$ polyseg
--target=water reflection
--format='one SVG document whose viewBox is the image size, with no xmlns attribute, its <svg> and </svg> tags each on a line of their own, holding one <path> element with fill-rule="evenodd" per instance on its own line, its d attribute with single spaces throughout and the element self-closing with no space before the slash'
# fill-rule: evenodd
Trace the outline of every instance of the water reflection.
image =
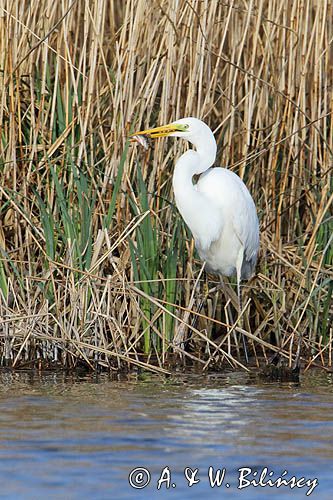
<svg viewBox="0 0 333 500">
<path fill-rule="evenodd" d="M 242 374 L 233 374 L 226 376 L 194 376 L 168 380 L 148 375 L 141 379 L 111 380 L 106 377 L 90 377 L 82 378 L 55 373 L 43 376 L 30 373 L 20 374 L 8 372 L 0 374 L 0 447 L 2 496 L 8 498 L 149 498 L 200 498 L 204 495 L 210 498 L 260 498 L 271 496 L 290 498 L 305 498 L 306 488 L 250 488 L 237 490 L 238 468 L 247 466 L 260 471 L 266 466 L 278 476 L 288 469 L 289 476 L 319 478 L 319 485 L 312 494 L 312 498 L 331 499 L 333 463 L 333 400 L 331 376 L 310 374 L 299 384 L 264 384 Z M 127 480 L 129 472 L 140 465 L 150 469 L 152 479 L 147 489 L 135 490 L 129 486 Z M 208 483 L 207 472 L 209 466 L 226 470 L 230 487 L 211 488 Z M 157 481 L 164 466 L 169 466 L 175 488 L 156 490 Z M 183 469 L 188 466 L 193 469 L 198 468 L 199 483 L 188 488 Z"/>
</svg>

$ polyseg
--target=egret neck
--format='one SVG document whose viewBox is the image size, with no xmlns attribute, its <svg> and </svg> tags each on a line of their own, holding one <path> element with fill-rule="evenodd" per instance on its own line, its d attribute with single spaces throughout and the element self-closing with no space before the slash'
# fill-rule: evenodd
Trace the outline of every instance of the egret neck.
<svg viewBox="0 0 333 500">
<path fill-rule="evenodd" d="M 203 173 L 214 163 L 216 156 L 216 142 L 212 132 L 208 129 L 210 134 L 206 133 L 200 138 L 196 137 L 195 141 L 189 140 L 197 150 L 189 150 L 182 155 L 176 163 L 173 176 L 173 186 L 175 197 L 177 207 L 191 231 L 198 246 L 205 249 L 205 238 L 207 227 L 217 223 L 220 216 L 217 208 L 207 213 L 207 199 L 203 194 L 197 191 L 196 186 L 193 182 L 193 176 Z M 193 218 L 193 213 L 196 213 L 196 219 Z"/>
</svg>

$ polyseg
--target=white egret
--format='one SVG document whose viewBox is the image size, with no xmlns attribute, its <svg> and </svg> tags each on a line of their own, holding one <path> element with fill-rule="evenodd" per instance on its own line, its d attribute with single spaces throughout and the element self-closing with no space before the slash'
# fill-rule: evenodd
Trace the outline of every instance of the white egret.
<svg viewBox="0 0 333 500">
<path fill-rule="evenodd" d="M 177 207 L 185 222 L 192 232 L 199 255 L 205 263 L 208 270 L 221 276 L 229 276 L 236 275 L 239 313 L 242 307 L 240 284 L 242 279 L 249 279 L 254 272 L 259 248 L 259 224 L 255 204 L 246 186 L 239 176 L 227 169 L 219 167 L 211 168 L 216 158 L 217 145 L 211 129 L 202 121 L 192 117 L 187 117 L 163 126 L 137 132 L 132 136 L 146 136 L 153 138 L 169 136 L 182 138 L 190 142 L 196 148 L 185 152 L 176 162 L 173 177 L 173 187 Z M 199 180 L 194 185 L 193 180 L 193 175 L 200 175 Z M 247 358 L 245 339 L 243 338 L 246 358 Z"/>
</svg>

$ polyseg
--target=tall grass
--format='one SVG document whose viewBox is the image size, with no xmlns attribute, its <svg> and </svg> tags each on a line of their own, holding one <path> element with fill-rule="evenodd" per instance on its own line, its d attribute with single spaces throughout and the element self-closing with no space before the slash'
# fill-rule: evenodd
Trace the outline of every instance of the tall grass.
<svg viewBox="0 0 333 500">
<path fill-rule="evenodd" d="M 332 366 L 333 188 L 332 3 L 327 0 L 258 0 L 222 2 L 218 0 L 131 0 L 41 1 L 3 0 L 0 5 L 0 342 L 1 364 L 15 366 L 54 366 L 123 369 L 134 365 L 164 372 L 172 364 L 189 363 L 204 368 L 223 365 L 239 367 L 242 363 L 236 334 L 243 329 L 249 340 L 251 354 L 258 365 L 276 351 L 292 366 L 299 354 L 305 366 Z M 218 292 L 205 294 L 204 277 L 191 237 L 175 208 L 171 184 L 173 162 L 185 145 L 161 139 L 146 153 L 126 140 L 130 130 L 164 123 L 189 114 L 204 119 L 216 132 L 219 163 L 237 172 L 246 181 L 258 208 L 261 230 L 261 248 L 256 277 L 244 285 L 246 309 L 242 323 L 235 324 L 232 282 L 228 299 Z"/>
</svg>

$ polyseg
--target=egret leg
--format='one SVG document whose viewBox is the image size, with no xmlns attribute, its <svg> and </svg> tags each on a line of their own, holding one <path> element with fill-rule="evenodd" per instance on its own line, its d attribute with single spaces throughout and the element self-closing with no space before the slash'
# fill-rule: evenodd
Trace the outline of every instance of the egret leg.
<svg viewBox="0 0 333 500">
<path fill-rule="evenodd" d="M 240 281 L 237 276 L 237 291 L 239 307 L 239 316 L 242 312 L 242 293 L 240 285 Z M 248 365 L 249 362 L 248 352 L 247 345 L 247 340 L 243 332 L 242 333 L 242 338 L 244 354 L 245 360 Z M 241 328 L 243 325 L 243 321 L 241 318 Z"/>
<path fill-rule="evenodd" d="M 225 297 L 227 303 L 226 306 L 227 309 L 225 311 L 227 323 L 231 325 L 235 324 L 234 320 L 234 316 L 231 305 L 237 308 L 238 304 L 238 299 L 235 293 L 231 287 L 225 285 L 222 275 L 220 275 L 220 287 L 222 290 Z M 240 356 L 240 352 L 237 337 L 237 333 L 233 325 L 231 329 L 233 335 L 238 356 Z"/>
<path fill-rule="evenodd" d="M 237 292 L 238 300 L 239 312 L 239 316 L 241 315 L 243 307 L 242 302 L 241 280 L 241 271 L 243 259 L 243 253 L 244 255 L 243 248 L 242 248 L 239 253 L 237 260 L 236 268 L 237 280 Z M 249 362 L 248 352 L 247 345 L 247 340 L 243 332 L 242 333 L 242 338 L 244 354 L 245 360 L 248 365 Z M 243 326 L 243 321 L 241 318 L 241 322 L 240 324 L 242 328 Z"/>
</svg>

